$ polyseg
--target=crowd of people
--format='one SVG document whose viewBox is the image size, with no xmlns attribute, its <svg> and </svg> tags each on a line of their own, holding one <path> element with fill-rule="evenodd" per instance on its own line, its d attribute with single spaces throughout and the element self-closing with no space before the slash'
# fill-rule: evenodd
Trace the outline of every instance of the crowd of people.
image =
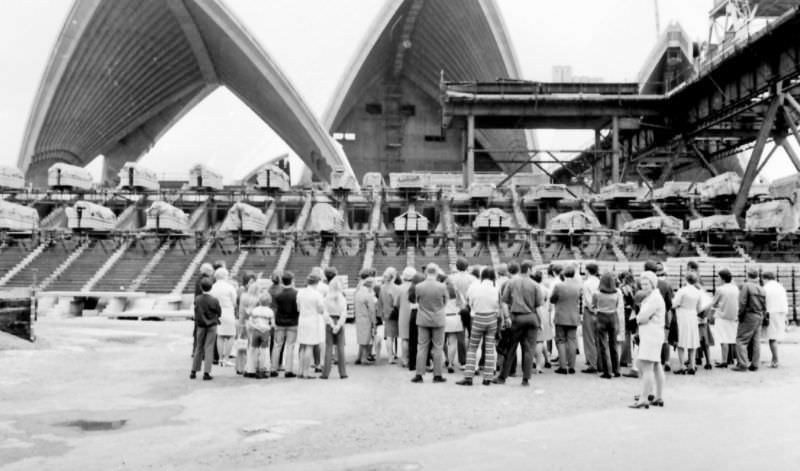
<svg viewBox="0 0 800 471">
<path fill-rule="evenodd" d="M 529 387 L 532 376 L 554 367 L 554 374 L 576 374 L 576 355 L 583 350 L 586 366 L 581 372 L 607 379 L 624 376 L 642 379 L 642 389 L 631 408 L 663 407 L 664 372 L 695 376 L 699 365 L 712 370 L 711 347 L 720 344 L 720 361 L 713 366 L 745 372 L 758 370 L 760 363 L 760 337 L 765 334 L 771 353 L 770 367 L 778 368 L 778 343 L 785 331 L 788 303 L 786 291 L 772 273 L 748 269 L 746 281 L 738 287 L 729 269 L 721 269 L 713 297 L 702 285 L 697 263 L 689 262 L 681 288 L 672 289 L 660 262 L 648 261 L 638 278 L 630 272 L 600 274 L 596 263 L 585 263 L 583 274 L 576 264 L 552 264 L 545 270 L 536 270 L 531 260 L 492 267 L 471 267 L 466 259 L 458 258 L 455 273 L 449 274 L 433 263 L 418 271 L 410 266 L 399 272 L 390 266 L 379 279 L 374 269 L 361 270 L 352 301 L 358 351 L 354 365 L 373 365 L 385 350 L 389 364 L 398 364 L 415 372 L 411 382 L 421 383 L 429 370 L 435 383 L 447 382 L 443 372 L 464 371 L 457 385 L 472 386 L 476 375 L 483 385 L 504 384 L 517 368 L 517 351 L 521 350 L 521 385 Z M 347 378 L 344 331 L 349 312 L 342 281 L 334 267 L 312 269 L 303 288 L 297 290 L 293 272 L 274 273 L 269 280 L 247 273 L 237 286 L 223 264 L 202 264 L 196 287 L 193 361 L 190 377 L 194 379 L 203 365 L 203 379 L 210 380 L 212 365 L 232 366 L 246 378 L 291 377 L 328 379 L 335 360 L 340 379 Z M 677 351 L 677 362 L 670 362 L 671 352 Z"/>
</svg>

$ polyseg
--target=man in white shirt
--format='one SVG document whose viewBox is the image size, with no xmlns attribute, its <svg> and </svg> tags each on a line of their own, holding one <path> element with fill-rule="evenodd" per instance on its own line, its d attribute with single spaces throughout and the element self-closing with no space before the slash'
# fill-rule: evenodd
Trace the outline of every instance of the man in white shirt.
<svg viewBox="0 0 800 471">
<path fill-rule="evenodd" d="M 762 278 L 764 282 L 763 288 L 765 292 L 766 311 L 768 315 L 768 325 L 765 326 L 764 336 L 768 338 L 770 351 L 772 356 L 770 368 L 778 368 L 778 341 L 783 339 L 786 326 L 786 317 L 788 313 L 788 302 L 786 290 L 781 284 L 776 281 L 774 272 L 769 271 L 762 273 Z"/>
<path fill-rule="evenodd" d="M 598 277 L 599 268 L 596 263 L 587 263 L 585 267 L 587 274 L 587 278 L 583 281 L 582 310 L 582 328 L 583 346 L 587 368 L 581 371 L 584 373 L 597 373 L 596 315 L 591 309 L 593 296 L 598 292 L 600 281 Z"/>
</svg>

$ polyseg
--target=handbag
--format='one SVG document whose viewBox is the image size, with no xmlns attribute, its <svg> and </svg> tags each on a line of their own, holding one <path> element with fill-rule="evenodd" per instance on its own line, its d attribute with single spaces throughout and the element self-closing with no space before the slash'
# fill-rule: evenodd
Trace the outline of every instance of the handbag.
<svg viewBox="0 0 800 471">
<path fill-rule="evenodd" d="M 770 323 L 770 316 L 769 312 L 765 312 L 762 321 L 762 327 L 769 327 Z"/>
<path fill-rule="evenodd" d="M 399 319 L 399 308 L 398 306 L 394 306 L 390 312 L 388 319 L 394 321 Z"/>
</svg>

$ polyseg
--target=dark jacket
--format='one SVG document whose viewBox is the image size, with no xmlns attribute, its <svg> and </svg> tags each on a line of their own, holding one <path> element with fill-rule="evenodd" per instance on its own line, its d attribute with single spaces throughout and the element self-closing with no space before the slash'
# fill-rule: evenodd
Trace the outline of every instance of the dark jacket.
<svg viewBox="0 0 800 471">
<path fill-rule="evenodd" d="M 579 315 L 581 299 L 583 294 L 582 289 L 582 284 L 578 281 L 574 279 L 570 279 L 558 284 L 554 287 L 550 297 L 550 301 L 554 306 L 554 324 L 558 325 L 573 326 L 577 326 L 580 321 Z"/>
<path fill-rule="evenodd" d="M 195 298 L 194 306 L 195 322 L 198 327 L 205 328 L 221 324 L 220 323 L 221 308 L 218 300 L 214 297 L 204 292 Z"/>
<path fill-rule="evenodd" d="M 276 326 L 281 327 L 292 327 L 298 325 L 299 312 L 297 306 L 297 290 L 292 287 L 285 287 L 275 296 L 274 303 L 276 308 L 275 317 Z"/>
<path fill-rule="evenodd" d="M 199 295 L 203 294 L 202 288 L 201 287 L 201 283 L 204 278 L 210 278 L 206 275 L 200 275 L 195 283 L 194 292 L 195 297 L 199 296 Z M 213 284 L 213 279 L 212 282 Z"/>
<path fill-rule="evenodd" d="M 763 287 L 752 281 L 747 281 L 742 286 L 740 290 L 739 307 L 739 318 L 740 322 L 744 320 L 746 316 L 750 315 L 757 316 L 763 316 L 766 311 L 766 294 Z"/>
</svg>

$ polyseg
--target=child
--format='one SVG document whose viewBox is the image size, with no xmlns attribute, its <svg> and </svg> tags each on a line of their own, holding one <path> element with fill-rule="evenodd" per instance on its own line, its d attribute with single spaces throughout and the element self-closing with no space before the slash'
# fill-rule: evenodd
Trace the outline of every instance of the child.
<svg viewBox="0 0 800 471">
<path fill-rule="evenodd" d="M 252 309 L 250 316 L 247 322 L 247 329 L 250 334 L 250 350 L 247 356 L 247 363 L 244 376 L 251 378 L 264 379 L 269 377 L 270 361 L 270 352 L 269 350 L 270 334 L 275 324 L 274 311 L 269 307 L 272 301 L 271 296 L 267 293 L 262 291 L 259 301 L 258 306 Z"/>
<path fill-rule="evenodd" d="M 204 362 L 204 369 L 203 380 L 213 380 L 210 374 L 214 357 L 214 348 L 216 344 L 217 328 L 220 323 L 221 308 L 218 300 L 209 294 L 213 284 L 212 279 L 205 277 L 200 282 L 202 293 L 195 298 L 194 308 L 196 328 L 195 332 L 196 338 L 190 379 L 195 379 L 196 373 L 200 368 L 202 362 Z"/>
</svg>

